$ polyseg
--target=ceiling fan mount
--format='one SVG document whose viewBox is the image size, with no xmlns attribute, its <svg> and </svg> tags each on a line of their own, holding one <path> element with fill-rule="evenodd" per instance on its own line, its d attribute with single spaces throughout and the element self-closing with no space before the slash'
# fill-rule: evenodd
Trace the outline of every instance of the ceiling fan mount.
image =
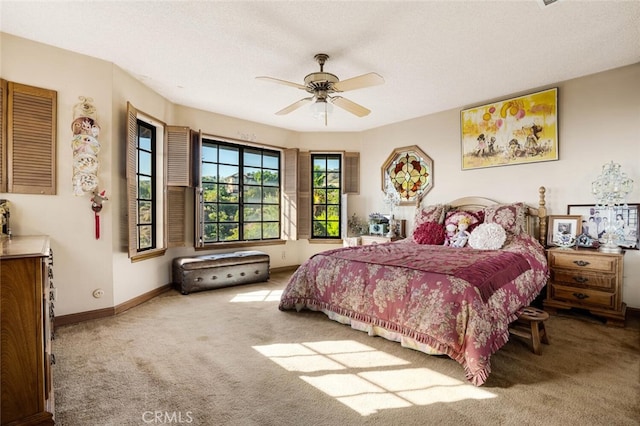
<svg viewBox="0 0 640 426">
<path fill-rule="evenodd" d="M 369 114 L 370 110 L 358 104 L 340 96 L 330 96 L 330 94 L 368 87 L 385 83 L 384 79 L 379 75 L 375 73 L 371 73 L 365 74 L 342 81 L 334 74 L 323 71 L 325 63 L 329 58 L 329 54 L 319 53 L 314 56 L 320 67 L 320 71 L 308 74 L 304 79 L 304 85 L 270 77 L 255 77 L 258 79 L 294 87 L 306 91 L 313 96 L 304 98 L 277 112 L 276 115 L 285 115 L 297 109 L 310 102 L 323 103 L 326 105 L 329 102 L 359 117 L 363 117 Z M 327 123 L 327 114 L 325 114 L 325 126 Z"/>
</svg>

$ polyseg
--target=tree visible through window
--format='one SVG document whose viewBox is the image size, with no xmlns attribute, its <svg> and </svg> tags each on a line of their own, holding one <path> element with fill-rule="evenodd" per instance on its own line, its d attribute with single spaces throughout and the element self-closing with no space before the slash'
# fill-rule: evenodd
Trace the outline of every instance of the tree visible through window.
<svg viewBox="0 0 640 426">
<path fill-rule="evenodd" d="M 338 154 L 312 154 L 311 158 L 313 167 L 312 178 L 312 189 L 313 193 L 312 202 L 312 238 L 341 238 L 340 230 L 341 228 L 341 156 Z"/>
<path fill-rule="evenodd" d="M 202 239 L 204 243 L 280 239 L 280 152 L 204 139 L 202 145 L 201 175 L 202 197 L 201 202 L 202 216 Z"/>
</svg>

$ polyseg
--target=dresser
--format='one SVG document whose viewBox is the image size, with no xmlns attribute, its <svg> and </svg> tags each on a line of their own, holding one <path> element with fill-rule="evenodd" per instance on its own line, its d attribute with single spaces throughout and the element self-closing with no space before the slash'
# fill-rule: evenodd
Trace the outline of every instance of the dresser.
<svg viewBox="0 0 640 426">
<path fill-rule="evenodd" d="M 590 249 L 577 249 L 549 248 L 547 252 L 550 275 L 550 279 L 547 286 L 547 295 L 543 303 L 546 310 L 552 312 L 558 309 L 580 308 L 588 311 L 594 315 L 605 318 L 608 325 L 624 327 L 626 308 L 626 304 L 622 302 L 623 264 L 624 252 L 620 254 L 603 253 Z"/>
<path fill-rule="evenodd" d="M 54 403 L 51 365 L 54 359 L 51 350 L 53 311 L 52 299 L 55 293 L 53 286 L 53 260 L 48 237 L 44 236 L 25 236 L 1 239 L 0 254 L 0 329 L 1 335 L 0 358 L 1 370 L 0 387 L 1 391 L 0 423 L 4 425 L 49 425 L 54 424 Z"/>
</svg>

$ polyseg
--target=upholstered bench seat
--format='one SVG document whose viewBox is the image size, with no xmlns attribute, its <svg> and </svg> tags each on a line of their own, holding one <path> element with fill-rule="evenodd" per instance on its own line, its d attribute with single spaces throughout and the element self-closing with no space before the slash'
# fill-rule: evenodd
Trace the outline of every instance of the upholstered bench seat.
<svg viewBox="0 0 640 426">
<path fill-rule="evenodd" d="M 235 251 L 237 252 L 212 254 L 197 256 L 175 258 L 172 265 L 173 285 L 183 294 L 188 294 L 194 292 L 236 285 L 265 281 L 269 279 L 270 258 L 268 254 L 258 251 Z"/>
</svg>

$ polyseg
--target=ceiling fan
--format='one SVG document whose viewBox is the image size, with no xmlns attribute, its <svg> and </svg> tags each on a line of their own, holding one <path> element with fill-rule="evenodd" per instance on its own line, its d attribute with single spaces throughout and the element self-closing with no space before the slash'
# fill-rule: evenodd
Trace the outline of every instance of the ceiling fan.
<svg viewBox="0 0 640 426">
<path fill-rule="evenodd" d="M 327 102 L 335 105 L 359 117 L 363 117 L 369 114 L 370 110 L 360 105 L 341 96 L 329 96 L 332 94 L 383 84 L 385 80 L 380 75 L 372 72 L 341 81 L 337 76 L 331 73 L 324 72 L 324 64 L 329 59 L 329 55 L 323 53 L 319 53 L 314 56 L 320 67 L 320 71 L 308 74 L 304 79 L 304 84 L 300 84 L 270 77 L 261 76 L 255 78 L 261 80 L 291 86 L 305 91 L 313 95 L 299 100 L 277 112 L 276 115 L 285 115 L 311 102 L 324 106 L 324 111 L 325 125 L 327 125 Z"/>
</svg>

